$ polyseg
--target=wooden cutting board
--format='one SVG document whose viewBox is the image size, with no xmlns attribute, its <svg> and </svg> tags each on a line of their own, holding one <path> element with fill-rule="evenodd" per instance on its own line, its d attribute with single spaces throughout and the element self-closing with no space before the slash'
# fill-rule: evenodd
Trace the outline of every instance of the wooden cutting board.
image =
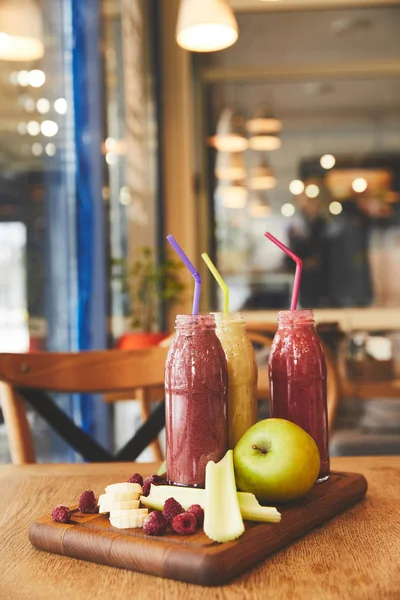
<svg viewBox="0 0 400 600">
<path fill-rule="evenodd" d="M 363 475 L 350 473 L 332 473 L 328 481 L 314 486 L 313 490 L 298 502 L 278 507 L 282 515 L 282 522 L 275 524 L 245 522 L 246 530 L 238 540 L 222 544 L 212 542 L 201 530 L 190 536 L 169 533 L 161 537 L 146 536 L 141 529 L 119 530 L 111 526 L 106 515 L 85 515 L 74 509 L 70 524 L 54 523 L 47 514 L 30 525 L 29 536 L 31 544 L 37 548 L 66 556 L 116 567 L 205 586 L 224 584 L 316 527 L 353 505 L 365 496 L 367 489 L 367 482 Z"/>
</svg>

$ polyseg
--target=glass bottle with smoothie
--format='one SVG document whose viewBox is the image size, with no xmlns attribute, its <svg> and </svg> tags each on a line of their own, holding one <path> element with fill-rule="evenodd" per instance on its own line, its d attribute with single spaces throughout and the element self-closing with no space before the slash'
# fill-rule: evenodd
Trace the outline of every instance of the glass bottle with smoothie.
<svg viewBox="0 0 400 600">
<path fill-rule="evenodd" d="M 165 375 L 167 471 L 167 478 L 171 484 L 204 487 L 206 466 L 209 460 L 217 462 L 223 457 L 228 448 L 227 396 L 228 392 L 228 373 L 224 351 L 215 331 L 216 326 L 214 316 L 209 315 L 178 315 L 176 319 L 176 334 L 171 344 L 167 357 Z"/>
<path fill-rule="evenodd" d="M 227 362 L 229 383 L 228 390 L 228 415 L 229 447 L 233 448 L 242 436 L 257 420 L 257 366 L 253 346 L 246 333 L 244 319 L 240 313 L 214 313 L 217 326 L 216 332 L 224 350 Z"/>
<path fill-rule="evenodd" d="M 273 342 L 269 362 L 270 395 L 271 417 L 286 419 L 295 423 L 308 432 L 314 439 L 319 449 L 321 461 L 321 467 L 318 481 L 323 481 L 329 477 L 330 464 L 329 459 L 327 412 L 326 364 L 323 350 L 314 326 L 313 310 L 291 310 L 278 312 L 278 329 Z"/>
</svg>

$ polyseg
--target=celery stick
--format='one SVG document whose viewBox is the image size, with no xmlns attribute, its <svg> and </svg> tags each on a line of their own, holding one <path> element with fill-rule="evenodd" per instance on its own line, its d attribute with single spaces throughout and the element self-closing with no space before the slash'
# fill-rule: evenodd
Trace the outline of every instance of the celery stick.
<svg viewBox="0 0 400 600">
<path fill-rule="evenodd" d="M 186 510 L 193 504 L 198 504 L 204 508 L 205 504 L 205 489 L 164 485 L 156 486 L 152 484 L 149 495 L 148 497 L 141 496 L 141 502 L 146 506 L 160 510 L 157 506 L 151 506 L 156 501 L 158 506 L 161 500 L 162 502 L 162 506 L 166 499 L 171 497 L 175 498 L 182 506 Z"/>
<path fill-rule="evenodd" d="M 157 472 L 157 475 L 161 476 L 165 476 L 166 474 L 166 461 L 164 461 L 160 466 Z"/>
<path fill-rule="evenodd" d="M 241 514 L 237 495 L 233 463 L 233 451 L 229 449 L 223 459 L 216 464 L 212 461 L 208 462 L 206 469 L 205 504 L 205 508 L 204 531 L 209 538 L 217 542 L 225 542 L 233 540 L 241 536 L 245 529 Z"/>
<path fill-rule="evenodd" d="M 142 504 L 150 508 L 158 510 L 162 510 L 166 499 L 172 497 L 176 499 L 186 511 L 192 504 L 198 504 L 204 508 L 206 504 L 206 493 L 204 489 L 196 488 L 190 488 L 166 485 L 158 486 L 152 485 L 149 496 L 141 496 L 140 500 Z M 243 492 L 237 492 L 237 496 L 242 516 L 245 520 L 268 522 L 274 523 L 280 521 L 281 515 L 275 508 L 261 506 L 258 502 L 254 494 Z"/>
<path fill-rule="evenodd" d="M 242 518 L 246 520 L 256 521 L 263 522 L 276 523 L 281 521 L 281 515 L 277 509 L 272 507 L 265 507 L 258 505 L 260 506 L 244 507 L 240 507 Z"/>
</svg>

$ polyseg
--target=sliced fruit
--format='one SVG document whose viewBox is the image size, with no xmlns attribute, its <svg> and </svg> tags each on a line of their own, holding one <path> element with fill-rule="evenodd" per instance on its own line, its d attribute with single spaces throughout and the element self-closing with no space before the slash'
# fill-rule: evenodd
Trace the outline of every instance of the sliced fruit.
<svg viewBox="0 0 400 600">
<path fill-rule="evenodd" d="M 140 509 L 136 509 L 118 510 L 114 510 L 110 512 L 110 519 L 128 517 L 135 516 L 147 516 L 148 514 L 148 510 L 147 508 L 144 508 Z"/>
<path fill-rule="evenodd" d="M 117 493 L 109 493 L 100 495 L 98 500 L 98 504 L 103 503 L 117 502 L 139 500 L 141 494 L 135 493 L 121 493 L 115 492 Z"/>
<path fill-rule="evenodd" d="M 109 484 L 105 489 L 106 494 L 124 493 L 135 494 L 142 494 L 142 487 L 137 483 L 122 482 L 124 483 Z"/>
<path fill-rule="evenodd" d="M 233 450 L 228 450 L 223 459 L 217 463 L 209 461 L 206 467 L 205 490 L 205 506 L 204 531 L 209 538 L 217 542 L 225 542 L 234 540 L 241 536 L 245 529 L 239 506 L 233 464 Z"/>
<path fill-rule="evenodd" d="M 205 509 L 205 489 L 186 488 L 166 485 L 164 486 L 152 486 L 148 497 L 141 496 L 140 500 L 142 504 L 150 508 L 162 511 L 165 503 L 166 499 L 172 497 L 180 503 L 186 511 L 192 504 L 198 504 Z M 280 522 L 281 516 L 277 509 L 272 507 L 265 507 L 260 505 L 255 495 L 247 492 L 237 492 L 237 495 L 242 516 L 245 520 L 269 522 Z"/>
<path fill-rule="evenodd" d="M 119 517 L 110 518 L 110 522 L 112 526 L 121 529 L 126 529 L 142 527 L 147 516 L 143 514 L 134 514 L 134 515 Z"/>
<path fill-rule="evenodd" d="M 110 502 L 107 498 L 99 504 L 99 513 L 106 513 L 112 511 L 119 510 L 138 509 L 140 504 L 139 500 L 116 501 Z"/>
</svg>

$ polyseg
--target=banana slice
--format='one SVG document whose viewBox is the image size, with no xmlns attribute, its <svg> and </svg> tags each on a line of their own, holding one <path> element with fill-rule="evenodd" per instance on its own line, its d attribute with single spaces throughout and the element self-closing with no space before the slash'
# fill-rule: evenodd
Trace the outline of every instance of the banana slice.
<svg viewBox="0 0 400 600">
<path fill-rule="evenodd" d="M 129 516 L 122 516 L 110 518 L 110 522 L 113 527 L 120 529 L 124 529 L 139 528 L 143 527 L 144 522 L 147 516 L 148 515 L 142 514 L 137 514 L 141 511 L 135 511 L 135 513 Z"/>
<path fill-rule="evenodd" d="M 138 493 L 123 493 L 116 492 L 114 493 L 109 493 L 100 495 L 98 500 L 98 504 L 103 503 L 109 503 L 125 501 L 139 500 L 140 496 Z"/>
<path fill-rule="evenodd" d="M 140 502 L 137 500 L 117 501 L 111 502 L 107 497 L 99 505 L 99 514 L 110 512 L 111 511 L 120 510 L 139 509 Z"/>
<path fill-rule="evenodd" d="M 106 494 L 124 493 L 137 494 L 142 494 L 142 488 L 139 484 L 135 483 L 123 482 L 124 483 L 119 483 L 108 485 L 105 489 Z"/>
<path fill-rule="evenodd" d="M 139 509 L 117 510 L 112 510 L 110 513 L 110 519 L 127 517 L 136 516 L 134 515 L 139 516 L 143 515 L 146 516 L 148 515 L 148 509 L 146 508 L 141 508 L 143 509 Z"/>
</svg>

